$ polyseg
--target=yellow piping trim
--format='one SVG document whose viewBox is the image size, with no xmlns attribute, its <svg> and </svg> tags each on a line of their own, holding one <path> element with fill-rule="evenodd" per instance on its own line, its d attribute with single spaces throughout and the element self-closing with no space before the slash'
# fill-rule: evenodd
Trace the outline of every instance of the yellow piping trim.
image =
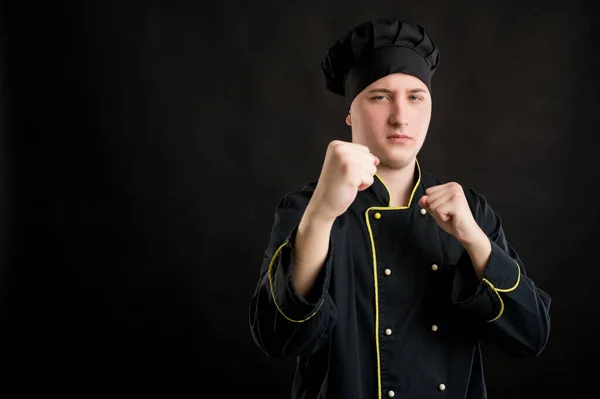
<svg viewBox="0 0 600 399">
<path fill-rule="evenodd" d="M 378 291 L 377 264 L 375 246 L 375 244 L 369 220 L 368 213 L 371 208 L 368 208 L 365 213 L 365 217 L 371 243 L 372 249 L 373 262 L 374 282 L 375 304 L 375 341 L 376 345 L 377 365 L 378 396 L 379 399 L 381 399 L 382 390 L 381 389 L 381 371 L 380 360 L 379 337 L 379 309 L 378 302 L 379 304 Z"/>
<path fill-rule="evenodd" d="M 512 287 L 507 289 L 503 289 L 495 288 L 498 292 L 510 292 L 515 290 L 519 284 L 520 282 L 520 267 L 518 263 L 516 263 L 517 266 L 518 276 L 516 284 Z"/>
<path fill-rule="evenodd" d="M 387 191 L 389 198 L 388 206 L 381 207 L 370 207 L 365 212 L 365 218 L 368 230 L 372 248 L 374 281 L 375 305 L 375 336 L 377 363 L 378 399 L 382 399 L 381 374 L 379 338 L 379 304 L 378 289 L 377 266 L 377 261 L 376 257 L 375 244 L 368 214 L 372 210 L 401 210 L 408 209 L 412 202 L 415 193 L 421 181 L 421 169 L 417 159 L 415 159 L 418 171 L 418 179 L 413 189 L 407 206 L 393 207 L 390 206 L 392 199 L 390 191 L 383 181 L 377 174 L 375 175 L 381 182 Z"/>
<path fill-rule="evenodd" d="M 281 309 L 278 304 L 275 298 L 273 286 L 272 275 L 272 267 L 275 261 L 279 255 L 283 247 L 287 245 L 288 241 L 286 240 L 283 244 L 278 247 L 273 256 L 270 262 L 267 274 L 268 274 L 270 289 L 273 301 L 277 309 L 283 317 L 289 321 L 297 323 L 305 322 L 314 316 L 319 310 L 324 303 L 324 299 L 321 300 L 321 302 L 315 311 L 309 316 L 305 319 L 301 320 L 296 320 L 292 319 L 285 314 Z"/>
<path fill-rule="evenodd" d="M 504 309 L 504 303 L 500 295 L 500 291 L 505 293 L 510 292 L 515 290 L 519 284 L 520 280 L 520 267 L 518 263 L 516 264 L 517 266 L 518 276 L 516 284 L 512 287 L 507 289 L 499 289 L 494 286 L 490 281 L 484 278 L 483 277 L 483 281 L 487 283 L 493 290 L 498 297 L 500 301 L 501 306 L 498 315 L 494 318 L 490 320 L 486 321 L 488 322 L 492 322 L 500 318 L 503 313 Z"/>
<path fill-rule="evenodd" d="M 504 309 L 504 303 L 498 291 L 493 285 L 493 284 L 486 279 L 484 277 L 483 281 L 487 283 L 492 289 L 496 295 L 497 295 L 501 305 L 500 310 L 498 314 L 495 318 L 492 319 L 487 321 L 488 322 L 492 322 L 500 318 L 503 313 Z"/>
</svg>

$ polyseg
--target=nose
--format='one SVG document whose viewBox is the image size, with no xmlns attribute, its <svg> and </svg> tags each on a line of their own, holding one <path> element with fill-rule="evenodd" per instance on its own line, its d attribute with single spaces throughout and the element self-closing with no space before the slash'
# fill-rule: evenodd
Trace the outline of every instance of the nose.
<svg viewBox="0 0 600 399">
<path fill-rule="evenodd" d="M 408 106 L 403 99 L 397 99 L 392 101 L 390 107 L 389 123 L 393 126 L 404 126 L 409 124 L 407 108 Z"/>
</svg>

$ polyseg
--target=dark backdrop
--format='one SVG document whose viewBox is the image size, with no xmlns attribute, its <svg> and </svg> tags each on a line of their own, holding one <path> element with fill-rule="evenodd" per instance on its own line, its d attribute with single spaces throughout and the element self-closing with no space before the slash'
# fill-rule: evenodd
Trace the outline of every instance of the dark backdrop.
<svg viewBox="0 0 600 399">
<path fill-rule="evenodd" d="M 87 397 L 96 392 L 170 393 L 164 397 L 179 397 L 185 391 L 195 397 L 210 397 L 207 390 L 216 388 L 219 396 L 288 398 L 295 362 L 266 358 L 251 341 L 247 313 L 270 230 L 275 205 L 281 196 L 318 177 L 328 141 L 349 138 L 343 99 L 325 91 L 319 64 L 326 48 L 352 25 L 367 18 L 393 15 L 425 24 L 441 50 L 441 63 L 434 79 L 434 109 L 430 132 L 420 157 L 423 169 L 481 191 L 501 215 L 508 235 L 535 281 L 553 297 L 551 339 L 544 354 L 537 359 L 515 360 L 492 348 L 485 354 L 490 398 L 526 398 L 596 391 L 595 365 L 598 354 L 598 235 L 597 88 L 598 10 L 592 1 L 322 1 L 318 2 L 250 1 L 204 3 L 190 0 L 152 1 L 54 1 L 47 4 L 21 0 L 4 3 L 0 60 L 0 189 L 0 252 L 2 397 L 10 390 Z"/>
</svg>

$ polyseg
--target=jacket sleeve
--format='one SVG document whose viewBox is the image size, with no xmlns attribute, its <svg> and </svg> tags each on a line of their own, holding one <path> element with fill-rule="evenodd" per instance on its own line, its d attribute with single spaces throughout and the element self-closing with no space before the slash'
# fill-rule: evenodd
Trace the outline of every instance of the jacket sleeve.
<svg viewBox="0 0 600 399">
<path fill-rule="evenodd" d="M 467 312 L 479 323 L 482 341 L 487 344 L 496 344 L 510 355 L 517 357 L 537 357 L 543 350 L 549 338 L 550 326 L 550 316 L 549 312 L 551 299 L 548 294 L 536 286 L 535 282 L 529 277 L 519 256 L 507 240 L 500 218 L 489 205 L 484 197 L 472 190 L 465 190 L 472 210 L 476 220 L 491 242 L 491 254 L 481 282 L 477 277 L 470 259 L 466 251 L 455 271 L 452 294 L 453 303 Z"/>
<path fill-rule="evenodd" d="M 294 253 L 294 241 L 298 226 L 310 198 L 310 192 L 303 191 L 287 194 L 276 207 L 270 239 L 263 258 L 257 285 L 250 303 L 249 313 L 250 329 L 254 341 L 264 353 L 272 357 L 286 358 L 313 354 L 322 346 L 329 336 L 336 321 L 336 308 L 328 292 L 331 273 L 334 247 L 331 237 L 325 263 L 311 291 L 306 296 L 302 296 L 295 290 L 291 276 Z"/>
</svg>

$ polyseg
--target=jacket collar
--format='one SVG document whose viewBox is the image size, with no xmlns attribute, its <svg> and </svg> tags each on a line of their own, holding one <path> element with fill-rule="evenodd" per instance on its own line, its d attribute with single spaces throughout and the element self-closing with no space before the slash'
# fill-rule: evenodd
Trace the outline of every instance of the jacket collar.
<svg viewBox="0 0 600 399">
<path fill-rule="evenodd" d="M 418 208 L 418 201 L 425 193 L 425 189 L 423 186 L 421 170 L 418 160 L 415 160 L 416 164 L 414 176 L 414 184 L 408 204 L 399 207 L 395 207 L 391 209 L 397 209 Z M 374 183 L 369 188 L 369 190 L 376 200 L 379 206 L 390 207 L 391 199 L 391 193 L 381 178 L 376 173 Z"/>
</svg>

